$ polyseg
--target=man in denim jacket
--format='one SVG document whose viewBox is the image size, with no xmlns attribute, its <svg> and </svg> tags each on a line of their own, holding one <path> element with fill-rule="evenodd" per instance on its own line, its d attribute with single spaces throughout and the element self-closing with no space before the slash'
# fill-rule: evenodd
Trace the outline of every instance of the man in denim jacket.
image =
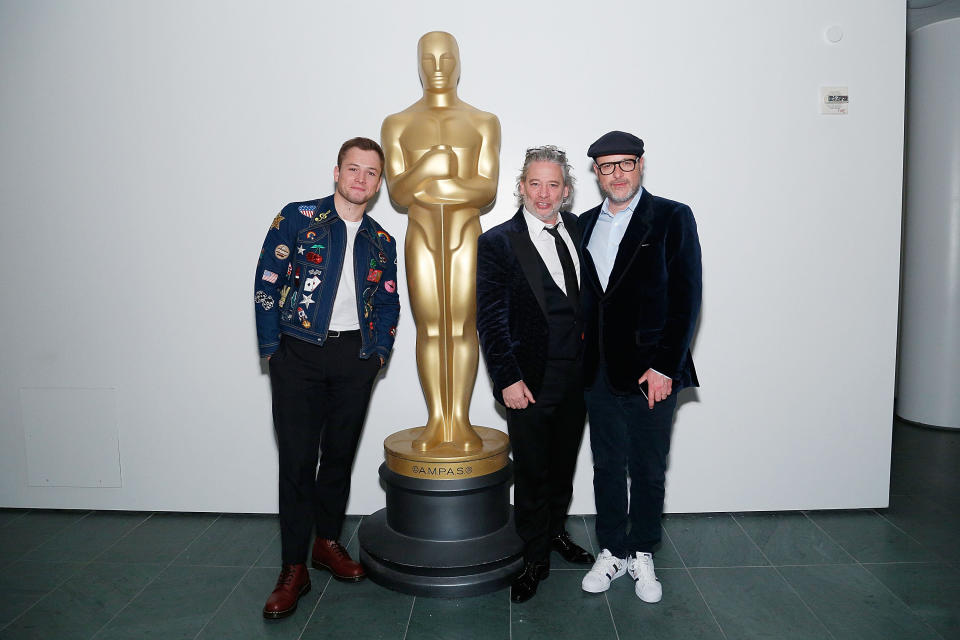
<svg viewBox="0 0 960 640">
<path fill-rule="evenodd" d="M 373 219 L 364 214 L 367 203 L 380 189 L 384 157 L 379 144 L 367 138 L 353 138 L 342 145 L 334 171 L 335 193 L 323 199 L 287 204 L 275 218 L 269 228 L 257 267 L 254 298 L 260 354 L 269 360 L 274 420 L 279 454 L 279 506 L 282 548 L 282 569 L 276 586 L 262 611 L 265 618 L 280 618 L 294 613 L 299 597 L 311 589 L 305 561 L 313 526 L 317 534 L 311 557 L 314 568 L 329 570 L 337 580 L 358 581 L 364 577 L 363 570 L 338 542 L 349 492 L 352 466 L 375 377 L 391 353 L 399 311 L 396 277 L 396 242 Z"/>
</svg>

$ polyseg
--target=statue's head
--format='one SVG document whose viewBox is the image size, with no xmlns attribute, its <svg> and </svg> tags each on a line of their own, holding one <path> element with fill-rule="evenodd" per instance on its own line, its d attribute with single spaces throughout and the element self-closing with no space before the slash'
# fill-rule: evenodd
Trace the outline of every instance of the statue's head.
<svg viewBox="0 0 960 640">
<path fill-rule="evenodd" d="M 454 37 L 450 33 L 439 31 L 433 31 L 422 36 L 418 44 L 419 74 L 425 91 L 441 92 L 456 88 L 460 75 L 460 58 L 458 45 Z"/>
</svg>

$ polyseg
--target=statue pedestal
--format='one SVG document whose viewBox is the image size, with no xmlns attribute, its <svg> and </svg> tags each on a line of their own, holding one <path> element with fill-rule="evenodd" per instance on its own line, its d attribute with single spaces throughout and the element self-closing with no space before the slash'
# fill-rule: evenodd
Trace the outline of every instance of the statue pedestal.
<svg viewBox="0 0 960 640">
<path fill-rule="evenodd" d="M 424 454 L 406 450 L 421 429 L 410 429 L 393 434 L 385 442 L 387 461 L 378 470 L 386 493 L 386 508 L 363 519 L 359 531 L 360 558 L 371 580 L 386 587 L 409 594 L 438 597 L 457 597 L 479 595 L 506 587 L 523 566 L 523 542 L 516 534 L 509 497 L 512 465 L 507 456 L 509 442 L 505 434 L 493 429 L 474 427 L 484 442 L 483 450 L 468 454 L 436 448 Z"/>
</svg>

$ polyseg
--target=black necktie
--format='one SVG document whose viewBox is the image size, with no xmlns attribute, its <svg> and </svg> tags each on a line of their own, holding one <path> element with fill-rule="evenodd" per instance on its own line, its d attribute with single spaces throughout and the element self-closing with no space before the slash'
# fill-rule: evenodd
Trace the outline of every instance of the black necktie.
<svg viewBox="0 0 960 640">
<path fill-rule="evenodd" d="M 569 299 L 576 305 L 579 297 L 579 291 L 576 272 L 570 253 L 566 244 L 561 237 L 557 227 L 545 227 L 544 228 L 554 239 L 558 255 L 563 270 L 566 293 Z"/>
</svg>

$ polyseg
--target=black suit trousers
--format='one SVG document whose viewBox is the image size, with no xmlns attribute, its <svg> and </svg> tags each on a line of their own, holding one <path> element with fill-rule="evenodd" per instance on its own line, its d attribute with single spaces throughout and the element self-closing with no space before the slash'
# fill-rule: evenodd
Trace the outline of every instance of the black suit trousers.
<svg viewBox="0 0 960 640">
<path fill-rule="evenodd" d="M 367 360 L 360 360 L 361 339 L 358 331 L 327 339 L 323 347 L 285 336 L 269 363 L 273 403 L 273 411 L 279 458 L 279 510 L 283 564 L 305 563 L 312 529 L 315 525 L 318 538 L 337 539 L 340 534 L 350 488 L 351 472 L 375 377 L 380 367 L 376 355 Z"/>
<path fill-rule="evenodd" d="M 515 518 L 517 533 L 525 543 L 524 558 L 528 563 L 549 559 L 551 539 L 563 530 L 573 490 L 573 477 L 584 430 L 585 411 L 580 361 L 547 360 L 543 386 L 535 398 L 536 402 L 521 410 L 507 409 L 507 424 L 513 453 Z"/>
</svg>

